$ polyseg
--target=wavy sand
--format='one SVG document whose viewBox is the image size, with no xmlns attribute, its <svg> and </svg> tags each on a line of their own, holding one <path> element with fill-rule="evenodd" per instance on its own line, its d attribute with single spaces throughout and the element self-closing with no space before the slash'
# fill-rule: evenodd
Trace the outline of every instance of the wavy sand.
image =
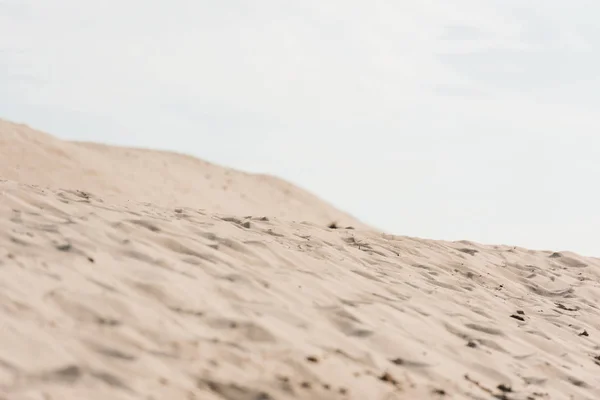
<svg viewBox="0 0 600 400">
<path fill-rule="evenodd" d="M 224 400 L 335 399 L 600 399 L 600 287 L 600 260 L 567 253 L 543 252 L 505 246 L 485 246 L 468 242 L 442 242 L 387 235 L 373 231 L 329 228 L 322 224 L 267 217 L 264 209 L 234 217 L 185 205 L 177 207 L 118 200 L 119 196 L 103 196 L 104 185 L 92 190 L 52 189 L 5 180 L 0 185 L 0 399 L 191 399 Z M 315 207 L 328 208 L 315 200 Z"/>
</svg>

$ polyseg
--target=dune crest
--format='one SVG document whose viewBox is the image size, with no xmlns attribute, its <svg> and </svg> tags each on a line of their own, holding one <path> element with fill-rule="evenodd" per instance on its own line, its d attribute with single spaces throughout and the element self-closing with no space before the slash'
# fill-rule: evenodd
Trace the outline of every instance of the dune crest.
<svg viewBox="0 0 600 400">
<path fill-rule="evenodd" d="M 264 215 L 290 220 L 328 224 L 336 222 L 343 226 L 366 227 L 366 225 L 349 215 L 342 212 L 310 193 L 274 176 L 248 173 L 217 165 L 186 155 L 162 151 L 119 147 L 90 143 L 64 141 L 24 125 L 0 120 L 0 178 L 47 187 L 80 190 L 98 194 L 114 203 L 145 202 L 168 207 L 190 207 L 237 215 Z"/>
<path fill-rule="evenodd" d="M 308 195 L 297 208 L 286 209 L 296 193 L 292 186 L 288 197 L 258 205 L 281 211 L 282 216 L 252 211 L 252 201 L 235 198 L 250 212 L 228 213 L 196 205 L 190 192 L 180 195 L 191 203 L 176 203 L 184 180 L 176 181 L 162 200 L 156 182 L 147 187 L 115 173 L 113 181 L 105 163 L 113 157 L 119 168 L 169 159 L 171 170 L 210 170 L 224 182 L 226 170 L 182 156 L 64 142 L 2 123 L 0 141 L 0 275 L 0 400 L 62 399 L 338 400 L 451 399 L 496 399 L 527 400 L 600 398 L 600 259 L 565 252 L 535 251 L 507 246 L 490 246 L 469 242 L 446 242 L 395 236 L 364 229 L 330 229 L 322 222 L 343 215 Z M 247 199 L 268 199 L 272 186 L 254 187 L 256 176 L 230 171 L 240 188 L 248 186 Z M 148 180 L 167 171 L 150 163 Z M 138 189 L 150 197 L 141 199 Z"/>
</svg>

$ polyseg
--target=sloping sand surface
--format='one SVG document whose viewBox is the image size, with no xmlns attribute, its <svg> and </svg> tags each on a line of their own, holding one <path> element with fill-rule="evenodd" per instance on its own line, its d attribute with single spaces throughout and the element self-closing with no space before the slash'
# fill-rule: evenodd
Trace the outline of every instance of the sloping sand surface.
<svg viewBox="0 0 600 400">
<path fill-rule="evenodd" d="M 247 173 L 209 163 L 189 156 L 168 152 L 139 149 L 133 149 L 89 143 L 67 142 L 21 124 L 0 120 L 0 178 L 30 184 L 100 193 L 105 201 L 120 204 L 131 202 L 144 202 L 167 207 L 181 207 L 186 206 L 237 215 L 264 214 L 286 219 L 327 224 L 335 222 L 341 225 L 366 228 L 365 224 L 342 212 L 310 193 L 273 176 Z"/>
<path fill-rule="evenodd" d="M 3 169 L 7 167 L 6 157 L 28 158 L 29 180 L 46 178 L 52 188 L 0 179 L 0 399 L 205 399 L 209 400 L 364 399 L 600 399 L 600 259 L 583 257 L 567 252 L 534 251 L 506 246 L 486 246 L 469 242 L 445 242 L 393 236 L 362 229 L 329 229 L 319 221 L 327 207 L 315 200 L 315 216 L 305 204 L 302 212 L 310 222 L 297 222 L 265 212 L 266 208 L 234 216 L 205 207 L 176 204 L 177 192 L 160 205 L 124 199 L 129 188 L 116 187 L 106 196 L 112 181 L 100 173 L 92 185 L 81 171 L 39 169 L 47 175 L 36 179 L 34 159 L 24 146 L 20 157 L 1 148 Z M 96 146 L 73 145 L 75 155 L 83 148 L 96 150 L 105 160 L 118 159 L 125 150 Z M 58 142 L 57 147 L 70 160 L 69 143 Z M 36 157 L 51 157 L 45 143 Z M 238 173 L 240 184 L 255 177 Z M 31 140 L 17 135 L 4 143 Z M 271 206 L 285 215 L 284 202 Z M 86 191 L 64 188 L 81 185 Z"/>
</svg>

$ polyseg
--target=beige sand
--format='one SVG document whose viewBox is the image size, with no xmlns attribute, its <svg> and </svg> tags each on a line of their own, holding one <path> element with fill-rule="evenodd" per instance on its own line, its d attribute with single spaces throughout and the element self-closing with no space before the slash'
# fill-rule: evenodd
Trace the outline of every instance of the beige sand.
<svg viewBox="0 0 600 400">
<path fill-rule="evenodd" d="M 141 202 L 170 207 L 190 207 L 236 215 L 269 215 L 281 218 L 327 224 L 335 221 L 343 226 L 367 227 L 354 218 L 340 211 L 313 195 L 273 176 L 250 174 L 216 165 L 191 157 L 173 153 L 106 146 L 98 144 L 66 142 L 23 125 L 0 120 L 0 177 L 18 182 L 57 188 L 66 188 L 94 192 L 114 204 L 126 204 L 130 202 Z"/>
<path fill-rule="evenodd" d="M 502 246 L 486 246 L 468 242 L 454 243 L 392 236 L 362 229 L 327 229 L 327 221 L 338 218 L 361 228 L 360 223 L 304 192 L 276 179 L 245 174 L 177 155 L 62 142 L 19 125 L 0 123 L 0 353 L 0 399 L 198 399 L 217 400 L 338 399 L 600 399 L 600 259 Z"/>
</svg>

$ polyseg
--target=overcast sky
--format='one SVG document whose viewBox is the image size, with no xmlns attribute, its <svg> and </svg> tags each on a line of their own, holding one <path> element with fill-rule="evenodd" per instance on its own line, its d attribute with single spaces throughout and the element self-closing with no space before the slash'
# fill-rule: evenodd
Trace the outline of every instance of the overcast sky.
<svg viewBox="0 0 600 400">
<path fill-rule="evenodd" d="M 373 226 L 396 234 L 454 240 L 461 239 L 553 250 L 571 250 L 600 257 L 600 2 L 596 0 L 430 0 L 408 1 L 302 0 L 209 1 L 205 0 L 0 0 L 0 117 L 27 124 L 64 138 L 177 150 L 240 169 L 276 174 L 308 189 Z"/>
</svg>

